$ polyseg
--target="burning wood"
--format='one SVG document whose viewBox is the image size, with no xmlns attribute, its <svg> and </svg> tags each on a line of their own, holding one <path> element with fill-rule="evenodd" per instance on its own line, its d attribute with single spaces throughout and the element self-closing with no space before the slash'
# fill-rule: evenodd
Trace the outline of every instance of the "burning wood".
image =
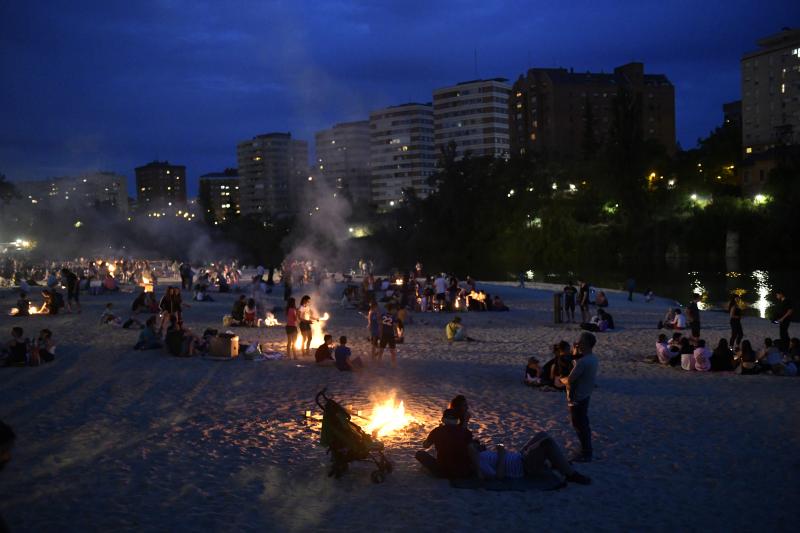
<svg viewBox="0 0 800 533">
<path fill-rule="evenodd" d="M 33 305 L 30 305 L 28 309 L 28 314 L 31 315 L 39 314 L 41 313 L 41 309 Z M 9 315 L 12 316 L 18 316 L 19 314 L 19 308 L 15 307 L 14 307 L 10 309 Z"/>
<path fill-rule="evenodd" d="M 365 428 L 365 431 L 373 436 L 373 438 L 387 436 L 416 422 L 416 419 L 410 414 L 406 412 L 403 400 L 398 403 L 394 394 L 391 394 L 386 400 L 380 401 L 376 401 L 373 405 L 372 411 L 369 417 L 369 422 Z"/>
</svg>

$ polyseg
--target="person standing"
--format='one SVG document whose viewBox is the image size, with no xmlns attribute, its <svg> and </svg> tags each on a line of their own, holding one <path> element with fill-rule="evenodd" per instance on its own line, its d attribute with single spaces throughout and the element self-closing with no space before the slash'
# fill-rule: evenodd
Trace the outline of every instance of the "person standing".
<svg viewBox="0 0 800 533">
<path fill-rule="evenodd" d="M 369 309 L 367 317 L 369 337 L 370 337 L 371 353 L 371 359 L 374 360 L 378 357 L 379 344 L 381 333 L 381 324 L 379 308 L 377 302 L 373 301 L 369 303 Z"/>
<path fill-rule="evenodd" d="M 564 307 L 565 317 L 568 322 L 575 322 L 575 297 L 578 290 L 574 286 L 572 281 L 569 281 L 563 290 L 564 296 Z"/>
<path fill-rule="evenodd" d="M 629 277 L 626 281 L 625 286 L 625 288 L 628 293 L 628 301 L 633 301 L 633 295 L 636 285 L 635 280 L 633 277 Z"/>
<path fill-rule="evenodd" d="M 692 336 L 695 340 L 699 339 L 701 330 L 700 317 L 698 303 L 701 297 L 701 296 L 695 292 L 686 308 L 686 312 L 688 324 L 691 331 Z"/>
<path fill-rule="evenodd" d="M 585 281 L 579 279 L 578 303 L 580 307 L 582 319 L 581 322 L 585 323 L 589 321 L 590 317 L 589 312 L 589 303 L 590 289 L 589 284 Z"/>
<path fill-rule="evenodd" d="M 385 311 L 381 316 L 381 335 L 379 343 L 380 348 L 377 359 L 382 360 L 384 351 L 387 346 L 389 347 L 392 367 L 396 366 L 396 358 L 397 354 L 396 347 L 395 331 L 396 317 L 394 314 L 394 305 L 388 304 Z"/>
<path fill-rule="evenodd" d="M 79 281 L 77 275 L 65 267 L 61 269 L 61 276 L 64 284 L 65 284 L 67 291 L 66 307 L 68 312 L 73 312 L 72 303 L 75 307 L 75 312 L 80 313 L 81 309 L 79 301 Z"/>
<path fill-rule="evenodd" d="M 793 307 L 791 301 L 786 296 L 782 290 L 776 290 L 776 297 L 780 305 L 779 314 L 779 318 L 772 323 L 779 324 L 779 330 L 781 346 L 779 347 L 783 350 L 788 350 L 789 342 L 789 335 L 788 330 L 793 312 Z"/>
<path fill-rule="evenodd" d="M 728 344 L 733 350 L 738 350 L 743 338 L 743 330 L 741 322 L 742 316 L 742 311 L 740 307 L 740 299 L 738 295 L 733 295 L 730 300 L 728 306 L 730 327 L 731 329 L 731 336 Z"/>
<path fill-rule="evenodd" d="M 567 395 L 568 405 L 571 421 L 579 439 L 581 448 L 581 453 L 572 459 L 576 462 L 588 462 L 592 461 L 593 451 L 591 441 L 591 432 L 588 414 L 588 409 L 591 395 L 594 390 L 598 368 L 598 360 L 592 350 L 596 343 L 596 337 L 587 331 L 580 335 L 578 342 L 573 346 L 573 368 L 567 377 L 561 378 L 562 383 L 567 386 Z"/>
</svg>

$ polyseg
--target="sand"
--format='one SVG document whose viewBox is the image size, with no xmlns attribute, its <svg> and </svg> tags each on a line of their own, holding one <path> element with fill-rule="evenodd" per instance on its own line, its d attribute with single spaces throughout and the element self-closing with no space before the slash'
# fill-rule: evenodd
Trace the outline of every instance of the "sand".
<svg viewBox="0 0 800 533">
<path fill-rule="evenodd" d="M 571 451 L 577 446 L 563 395 L 521 386 L 524 361 L 532 354 L 545 359 L 553 342 L 577 339 L 576 325 L 552 325 L 550 287 L 539 285 L 520 290 L 511 284 L 480 284 L 488 293 L 499 293 L 513 310 L 508 313 L 464 313 L 468 333 L 484 342 L 447 345 L 442 330 L 450 315 L 418 314 L 407 328 L 398 368 L 372 366 L 362 373 L 346 374 L 305 361 L 216 361 L 172 358 L 158 351 L 132 352 L 137 333 L 97 324 L 103 304 L 111 300 L 119 310 L 127 308 L 131 295 L 85 297 L 83 314 L 18 319 L 0 315 L 0 332 L 5 340 L 12 325 L 22 325 L 31 336 L 42 327 L 52 328 L 58 347 L 57 362 L 37 368 L 0 368 L 0 417 L 19 434 L 13 460 L 0 475 L 0 511 L 13 531 L 115 530 L 362 531 L 701 530 L 794 530 L 800 480 L 800 378 L 687 372 L 634 362 L 654 352 L 655 324 L 669 304 L 665 301 L 628 303 L 622 293 L 607 291 L 618 331 L 598 334 L 601 376 L 590 407 L 596 461 L 579 469 L 594 479 L 591 487 L 575 486 L 556 492 L 496 492 L 454 489 L 424 473 L 412 456 L 452 395 L 465 393 L 473 411 L 472 430 L 482 441 L 517 448 L 536 432 L 544 430 Z M 313 395 L 323 387 L 343 403 L 367 411 L 372 396 L 394 390 L 423 426 L 385 440 L 395 470 L 381 486 L 370 482 L 370 465 L 358 463 L 339 481 L 326 477 L 328 457 L 318 443 L 318 422 L 304 418 L 305 410 L 315 410 Z M 335 299 L 319 308 L 332 314 L 327 329 L 335 335 L 349 335 L 354 352 L 368 359 L 365 319 L 354 311 L 341 309 Z M 193 303 L 184 318 L 195 331 L 221 326 L 221 316 L 229 311 L 234 295 L 216 295 L 214 303 Z M 703 336 L 712 344 L 729 333 L 725 314 L 705 312 Z M 759 344 L 764 336 L 777 334 L 777 326 L 749 316 L 744 321 L 745 336 Z M 280 345 L 284 338 L 283 327 L 239 331 L 243 339 Z M 0 292 L 0 309 L 11 308 L 15 294 Z"/>
</svg>

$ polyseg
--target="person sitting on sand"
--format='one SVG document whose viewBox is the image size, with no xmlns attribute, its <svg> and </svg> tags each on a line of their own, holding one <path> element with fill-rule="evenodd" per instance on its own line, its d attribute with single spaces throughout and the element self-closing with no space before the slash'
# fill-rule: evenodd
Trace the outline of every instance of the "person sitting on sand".
<svg viewBox="0 0 800 533">
<path fill-rule="evenodd" d="M 596 304 L 598 308 L 603 308 L 608 307 L 609 303 L 607 297 L 603 291 L 599 291 L 596 296 L 595 301 Z"/>
<path fill-rule="evenodd" d="M 417 452 L 414 457 L 429 471 L 436 477 L 452 479 L 462 479 L 472 477 L 478 473 L 478 463 L 477 450 L 470 444 L 473 442 L 472 433 L 461 424 L 457 412 L 449 408 L 444 410 L 441 425 L 433 429 L 422 444 L 423 449 Z M 437 453 L 435 457 L 426 451 L 433 445 Z"/>
<path fill-rule="evenodd" d="M 682 333 L 678 332 L 674 332 L 669 342 L 670 350 L 680 353 L 681 343 L 682 337 L 683 337 Z"/>
<path fill-rule="evenodd" d="M 542 384 L 541 373 L 542 372 L 539 361 L 536 357 L 529 357 L 525 370 L 525 375 L 523 383 L 530 386 L 538 386 Z"/>
<path fill-rule="evenodd" d="M 560 473 L 564 478 L 562 488 L 568 482 L 586 485 L 591 484 L 591 479 L 575 470 L 565 456 L 560 446 L 546 432 L 539 432 L 518 452 L 507 451 L 502 444 L 498 444 L 495 451 L 486 450 L 479 453 L 479 479 L 494 479 L 536 477 L 551 469 Z"/>
<path fill-rule="evenodd" d="M 231 312 L 231 316 L 236 323 L 240 326 L 244 321 L 244 312 L 247 305 L 246 297 L 244 294 L 240 294 L 239 298 L 233 304 Z"/>
<path fill-rule="evenodd" d="M 147 319 L 145 326 L 141 331 L 139 335 L 138 340 L 134 347 L 134 350 L 141 350 L 160 349 L 162 345 L 156 330 L 156 316 L 152 316 Z"/>
<path fill-rule="evenodd" d="M 461 323 L 461 316 L 455 316 L 445 327 L 445 332 L 448 342 L 456 342 L 465 341 L 472 342 L 474 339 L 466 335 L 466 331 L 464 327 Z"/>
<path fill-rule="evenodd" d="M 20 292 L 19 297 L 16 303 L 17 312 L 16 316 L 29 316 L 30 312 L 31 303 L 27 296 L 26 292 Z"/>
<path fill-rule="evenodd" d="M 685 370 L 694 370 L 694 347 L 691 343 L 688 337 L 682 337 L 680 341 L 680 345 L 681 367 Z"/>
<path fill-rule="evenodd" d="M 243 325 L 247 327 L 256 327 L 257 323 L 257 309 L 256 302 L 254 298 L 249 298 L 246 305 L 244 309 Z"/>
<path fill-rule="evenodd" d="M 106 292 L 115 292 L 119 290 L 118 284 L 114 278 L 110 273 L 106 273 L 105 277 L 103 281 L 103 290 Z"/>
<path fill-rule="evenodd" d="M 46 363 L 53 362 L 55 358 L 55 354 L 56 346 L 52 338 L 52 332 L 48 329 L 42 329 L 39 334 L 34 346 L 40 360 Z"/>
<path fill-rule="evenodd" d="M 334 343 L 333 336 L 329 334 L 324 334 L 324 342 L 315 350 L 315 362 L 319 365 L 323 366 L 323 365 L 327 366 L 335 364 L 334 349 Z"/>
<path fill-rule="evenodd" d="M 699 339 L 697 342 L 697 346 L 693 352 L 694 362 L 694 369 L 703 372 L 711 371 L 711 360 L 712 354 L 710 350 L 706 347 L 706 343 L 704 339 Z"/>
<path fill-rule="evenodd" d="M 178 323 L 182 323 L 182 310 L 184 306 L 188 307 L 188 304 L 183 304 L 180 292 L 180 290 L 174 287 L 168 287 L 159 304 L 159 308 L 162 312 L 162 320 L 159 329 L 159 331 L 163 330 L 165 323 L 168 323 L 174 317 Z"/>
<path fill-rule="evenodd" d="M 734 370 L 735 366 L 734 355 L 726 338 L 721 338 L 717 346 L 714 350 L 711 357 L 711 371 L 729 371 Z"/>
<path fill-rule="evenodd" d="M 663 365 L 676 366 L 680 364 L 680 351 L 677 346 L 671 347 L 667 340 L 667 336 L 664 334 L 659 334 L 656 346 L 656 354 L 659 363 Z"/>
<path fill-rule="evenodd" d="M 347 337 L 342 335 L 339 339 L 339 345 L 335 348 L 334 355 L 336 368 L 341 371 L 352 371 L 361 369 L 364 365 L 360 357 L 352 357 L 351 349 L 347 347 Z"/>
<path fill-rule="evenodd" d="M 741 344 L 736 356 L 739 362 L 738 370 L 736 371 L 743 375 L 751 375 L 760 373 L 760 368 L 757 362 L 757 356 L 749 340 L 744 340 Z"/>
<path fill-rule="evenodd" d="M 783 361 L 783 356 L 781 352 L 773 343 L 772 338 L 764 338 L 764 348 L 759 353 L 757 359 L 759 365 L 763 371 L 768 371 L 772 370 L 774 366 L 779 364 Z"/>
<path fill-rule="evenodd" d="M 610 322 L 608 314 L 601 308 L 597 310 L 597 314 L 593 317 L 590 322 L 585 322 L 580 324 L 580 328 L 587 331 L 598 332 L 606 331 L 609 327 Z"/>
<path fill-rule="evenodd" d="M 679 308 L 675 308 L 665 316 L 664 320 L 658 323 L 658 329 L 667 328 L 665 329 L 684 330 L 687 325 L 686 317 Z"/>
<path fill-rule="evenodd" d="M 495 295 L 493 300 L 492 303 L 492 310 L 495 311 L 510 311 L 509 307 L 505 305 L 503 301 L 499 296 Z"/>
<path fill-rule="evenodd" d="M 27 365 L 28 355 L 29 340 L 24 337 L 24 332 L 23 328 L 17 326 L 12 328 L 11 333 L 11 339 L 5 345 L 0 354 L 0 358 L 4 358 L 6 366 L 23 366 Z"/>
<path fill-rule="evenodd" d="M 122 325 L 122 319 L 113 312 L 113 303 L 107 303 L 102 314 L 100 318 L 100 324 L 107 324 L 119 327 L 123 326 Z"/>
<path fill-rule="evenodd" d="M 170 323 L 165 336 L 165 347 L 170 355 L 178 357 L 190 357 L 195 355 L 195 350 L 196 336 L 189 330 L 184 328 L 175 315 L 170 317 Z"/>
</svg>

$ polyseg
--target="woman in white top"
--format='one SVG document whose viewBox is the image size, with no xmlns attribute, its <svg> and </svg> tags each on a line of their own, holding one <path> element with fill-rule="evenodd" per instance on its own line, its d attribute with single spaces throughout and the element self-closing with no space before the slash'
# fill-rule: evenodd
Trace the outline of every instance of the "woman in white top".
<svg viewBox="0 0 800 533">
<path fill-rule="evenodd" d="M 711 367 L 711 351 L 706 346 L 705 340 L 701 339 L 698 342 L 693 354 L 694 360 L 694 369 L 703 372 L 710 371 Z"/>
</svg>

